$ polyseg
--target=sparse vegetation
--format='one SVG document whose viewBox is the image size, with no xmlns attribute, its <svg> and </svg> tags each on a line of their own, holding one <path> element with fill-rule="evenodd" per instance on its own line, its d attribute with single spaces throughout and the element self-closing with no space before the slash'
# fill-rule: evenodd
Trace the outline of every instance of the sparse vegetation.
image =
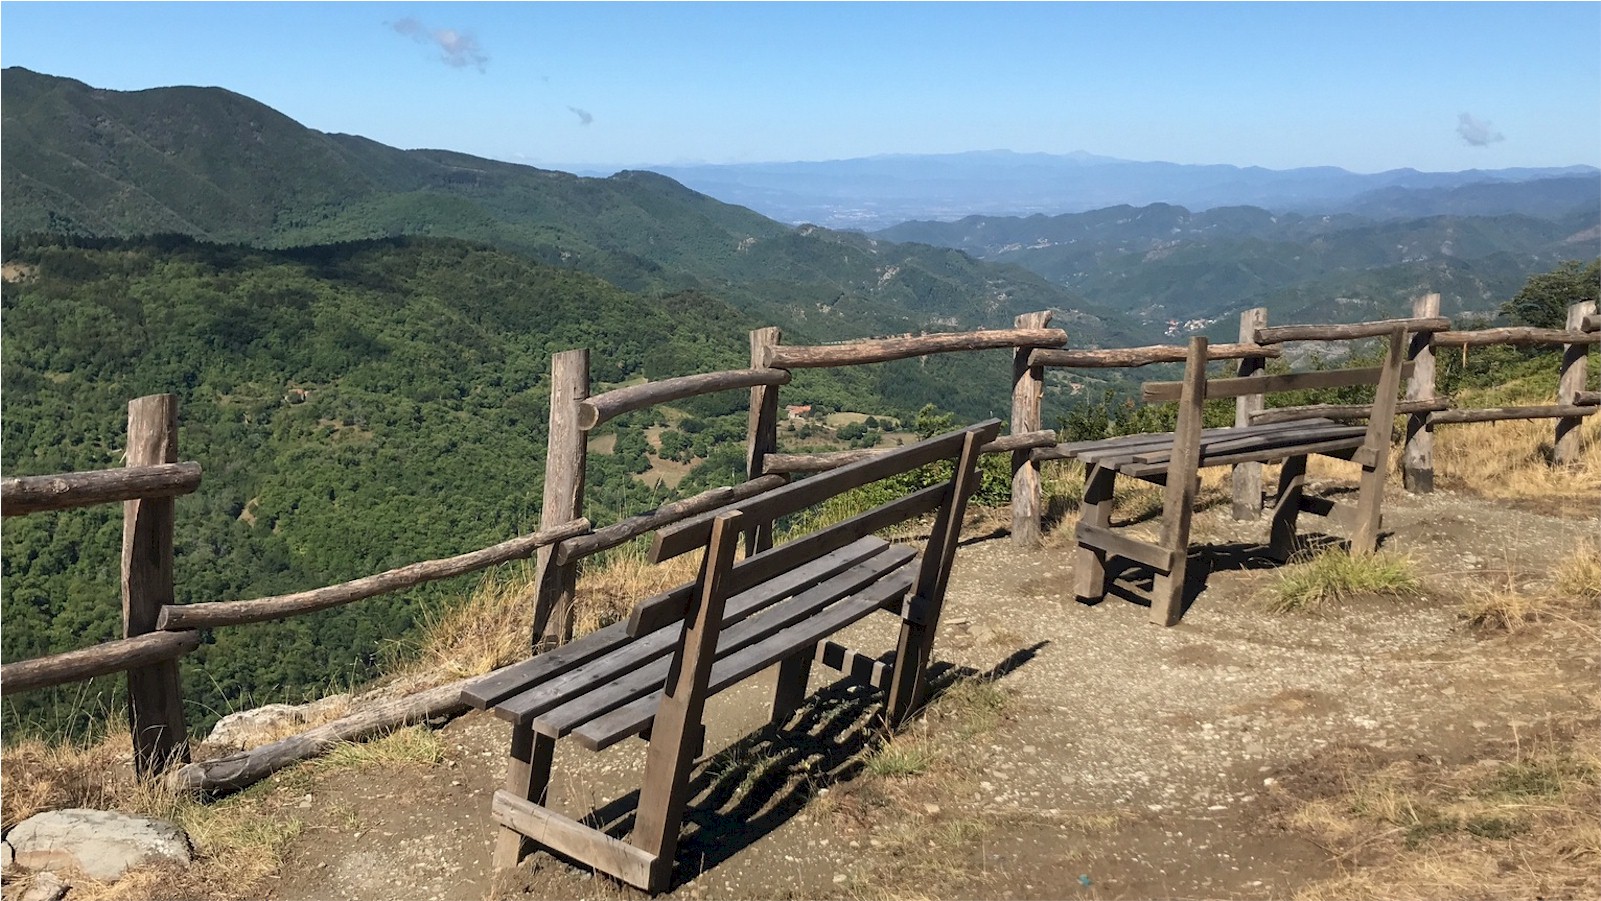
<svg viewBox="0 0 1601 901">
<path fill-rule="evenodd" d="M 1414 596 L 1421 593 L 1421 585 L 1409 558 L 1385 551 L 1369 555 L 1347 553 L 1339 549 L 1327 549 L 1301 561 L 1288 564 L 1280 572 L 1269 608 L 1276 612 L 1314 612 L 1328 605 L 1362 594 L 1372 594 L 1400 597 Z"/>
</svg>

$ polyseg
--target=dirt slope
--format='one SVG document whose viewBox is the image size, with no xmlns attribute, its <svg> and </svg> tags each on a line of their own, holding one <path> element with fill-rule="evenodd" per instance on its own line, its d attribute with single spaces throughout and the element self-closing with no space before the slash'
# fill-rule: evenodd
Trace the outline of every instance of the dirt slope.
<svg viewBox="0 0 1601 901">
<path fill-rule="evenodd" d="M 835 688 L 802 714 L 787 739 L 760 732 L 710 761 L 701 773 L 674 894 L 684 897 L 1272 898 L 1340 871 L 1331 854 L 1284 827 L 1282 787 L 1330 749 L 1356 745 L 1380 756 L 1472 761 L 1490 744 L 1537 733 L 1553 715 L 1593 711 L 1598 668 L 1595 615 L 1511 635 L 1475 633 L 1459 618 L 1459 598 L 1477 589 L 1513 585 L 1536 590 L 1555 559 L 1597 533 L 1596 511 L 1561 517 L 1448 492 L 1417 499 L 1396 489 L 1387 497 L 1387 546 L 1411 555 L 1429 595 L 1414 601 L 1363 599 L 1321 616 L 1267 614 L 1259 602 L 1277 575 L 1248 553 L 1266 537 L 1263 523 L 1234 523 L 1216 509 L 1197 516 L 1197 541 L 1206 543 L 1190 567 L 1205 583 L 1180 627 L 1149 626 L 1144 607 L 1116 597 L 1090 608 L 1071 599 L 1068 547 L 1022 551 L 977 529 L 960 553 L 936 655 L 952 674 L 990 674 L 1011 698 L 999 725 L 957 741 L 964 765 L 937 777 L 896 780 L 866 774 L 858 752 L 876 740 L 872 698 Z M 475 714 L 446 726 L 444 764 L 397 773 L 335 772 L 292 784 L 306 826 L 270 892 L 278 899 L 635 896 L 633 892 L 540 855 L 491 882 L 489 800 L 501 777 L 507 725 Z M 596 756 L 563 746 L 557 761 L 559 806 L 579 814 L 629 791 L 643 755 L 633 743 Z M 763 723 L 769 685 L 761 679 L 712 701 L 709 747 L 720 750 Z M 875 652 L 891 641 L 887 629 L 863 626 L 852 644 Z"/>
</svg>

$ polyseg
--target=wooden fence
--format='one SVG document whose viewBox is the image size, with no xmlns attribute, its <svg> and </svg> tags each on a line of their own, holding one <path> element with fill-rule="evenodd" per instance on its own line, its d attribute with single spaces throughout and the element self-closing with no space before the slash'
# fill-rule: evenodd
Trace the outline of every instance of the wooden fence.
<svg viewBox="0 0 1601 901">
<path fill-rule="evenodd" d="M 778 486 L 793 474 L 822 471 L 881 451 L 874 449 L 803 455 L 778 453 L 779 391 L 795 368 L 872 364 L 939 353 L 1011 350 L 1013 383 L 1011 431 L 982 449 L 1012 457 L 1012 538 L 1025 546 L 1040 541 L 1040 464 L 1071 455 L 1042 423 L 1046 367 L 1104 369 L 1181 362 L 1187 349 L 1182 345 L 1070 350 L 1065 331 L 1049 328 L 1050 312 L 1019 315 L 1012 329 L 890 338 L 808 347 L 783 345 L 777 327 L 751 332 L 749 369 L 691 375 L 590 394 L 589 352 L 579 348 L 552 357 L 549 441 L 540 530 L 477 551 L 414 564 L 331 586 L 275 597 L 175 605 L 173 585 L 174 498 L 199 486 L 201 466 L 177 461 L 177 400 L 168 394 L 130 401 L 127 465 L 122 469 L 2 480 L 5 517 L 118 501 L 124 502 L 122 586 L 125 635 L 117 641 L 0 666 L 0 683 L 7 694 L 125 671 L 137 772 L 147 775 L 189 758 L 176 660 L 199 646 L 198 631 L 300 615 L 533 556 L 537 558 L 533 640 L 536 650 L 569 640 L 578 565 L 582 559 L 653 530 Z M 1601 392 L 1586 390 L 1586 352 L 1601 340 L 1601 321 L 1592 302 L 1572 307 L 1565 330 L 1506 328 L 1454 332 L 1438 312 L 1438 294 L 1417 300 L 1413 318 L 1341 325 L 1268 326 L 1260 308 L 1242 314 L 1239 343 L 1210 345 L 1209 360 L 1237 360 L 1241 376 L 1260 373 L 1286 342 L 1344 340 L 1387 334 L 1399 324 L 1411 333 L 1407 394 L 1398 411 L 1408 416 L 1404 469 L 1409 490 L 1430 491 L 1432 484 L 1432 428 L 1439 424 L 1542 417 L 1556 418 L 1555 462 L 1562 466 L 1576 459 L 1580 418 L 1601 410 Z M 588 432 L 621 414 L 726 389 L 750 391 L 745 483 L 713 489 L 596 530 L 582 517 Z M 1562 345 L 1560 388 L 1555 405 L 1484 410 L 1453 409 L 1435 393 L 1434 348 L 1491 345 Z M 451 686 L 442 686 L 420 700 L 394 703 L 222 761 L 186 765 L 168 778 L 186 790 L 238 788 L 336 740 L 455 707 Z M 1237 399 L 1236 423 L 1243 425 L 1306 417 L 1364 418 L 1366 405 L 1263 409 L 1261 394 Z M 1258 516 L 1261 506 L 1259 465 L 1242 463 L 1234 473 L 1235 516 Z M 771 547 L 770 526 L 746 535 L 748 553 Z"/>
</svg>

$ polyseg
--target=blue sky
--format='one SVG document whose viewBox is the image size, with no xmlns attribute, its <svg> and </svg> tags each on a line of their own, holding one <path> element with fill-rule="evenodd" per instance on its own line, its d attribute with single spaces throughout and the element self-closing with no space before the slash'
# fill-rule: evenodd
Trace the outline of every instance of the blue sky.
<svg viewBox="0 0 1601 901">
<path fill-rule="evenodd" d="M 1601 164 L 1601 3 L 1069 4 L 276 3 L 78 4 L 7 1 L 0 8 L 0 61 L 123 91 L 175 84 L 219 85 L 255 98 L 316 129 L 360 134 L 397 147 L 437 147 L 539 165 L 586 166 L 828 159 L 879 154 L 1004 149 L 1061 153 L 1077 150 L 1132 159 L 1288 167 L 1330 164 L 1365 172 L 1408 166 L 1426 170 Z"/>
</svg>

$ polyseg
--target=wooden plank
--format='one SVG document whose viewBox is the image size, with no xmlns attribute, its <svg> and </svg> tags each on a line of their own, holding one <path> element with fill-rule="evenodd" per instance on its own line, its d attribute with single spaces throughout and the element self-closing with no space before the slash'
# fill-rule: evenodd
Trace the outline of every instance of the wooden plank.
<svg viewBox="0 0 1601 901">
<path fill-rule="evenodd" d="M 1257 519 L 1261 514 L 1263 505 L 1260 463 L 1251 462 L 1236 465 L 1231 474 L 1231 516 L 1237 520 Z M 1263 410 L 1266 396 L 1258 394 L 1247 394 L 1236 397 L 1235 428 L 1242 428 L 1254 424 L 1253 416 Z M 1253 342 L 1257 330 L 1266 326 L 1267 309 L 1259 307 L 1242 312 L 1239 327 L 1240 342 Z M 1262 356 L 1248 356 L 1240 359 L 1236 376 L 1249 377 L 1265 373 L 1266 358 Z"/>
<path fill-rule="evenodd" d="M 497 823 L 532 839 L 540 844 L 639 888 L 647 888 L 656 859 L 655 855 L 500 789 L 493 795 L 491 813 Z"/>
<path fill-rule="evenodd" d="M 1109 530 L 1115 483 L 1116 471 L 1086 463 L 1086 472 L 1079 525 Z M 1105 552 L 1082 544 L 1076 544 L 1074 552 L 1074 578 L 1076 598 L 1082 602 L 1101 599 L 1105 592 Z"/>
<path fill-rule="evenodd" d="M 1330 428 L 1347 428 L 1331 421 L 1315 420 L 1303 420 L 1292 422 L 1266 424 L 1237 428 L 1232 427 L 1203 430 L 1198 441 L 1203 451 L 1221 443 L 1234 444 L 1281 439 L 1292 439 L 1309 431 Z M 1079 456 L 1085 461 L 1115 468 L 1138 461 L 1139 457 L 1157 455 L 1165 462 L 1171 449 L 1175 433 L 1150 433 L 1140 437 L 1148 439 L 1140 442 L 1108 442 L 1105 449 L 1085 449 Z"/>
<path fill-rule="evenodd" d="M 823 611 L 741 650 L 735 655 L 717 660 L 709 684 L 709 694 L 715 694 L 782 659 L 797 648 L 814 645 L 910 591 L 914 576 L 907 567 L 875 583 L 863 592 L 832 605 Z M 648 695 L 584 724 L 574 731 L 573 736 L 582 746 L 591 750 L 603 750 L 651 725 L 658 702 L 657 695 Z"/>
<path fill-rule="evenodd" d="M 682 615 L 682 606 L 679 618 L 665 621 L 656 628 L 633 632 L 628 622 L 616 623 L 598 630 L 572 643 L 475 679 L 463 692 L 463 701 L 482 710 L 634 642 L 635 638 L 678 623 Z M 758 580 L 762 584 L 748 591 L 738 588 L 728 604 L 729 611 L 740 611 L 753 601 L 753 594 L 799 590 L 809 579 L 833 575 L 831 567 L 846 568 L 887 548 L 889 544 L 881 539 L 868 537 L 860 539 L 808 563 L 790 566 L 788 572 Z M 731 586 L 737 583 L 740 571 L 763 563 L 763 558 L 751 558 L 737 564 L 730 576 Z M 696 583 L 686 583 L 654 598 L 677 595 L 686 598 L 694 589 Z"/>
<path fill-rule="evenodd" d="M 1373 553 L 1377 551 L 1382 520 L 1382 504 L 1393 425 L 1393 417 L 1402 378 L 1402 360 L 1406 352 L 1404 331 L 1398 327 L 1390 336 L 1382 370 L 1383 374 L 1376 388 L 1374 411 L 1362 446 L 1353 457 L 1362 464 L 1354 527 L 1351 538 L 1351 548 L 1354 553 Z"/>
<path fill-rule="evenodd" d="M 932 462 L 956 456 L 967 433 L 982 433 L 984 441 L 994 440 L 999 430 L 999 420 L 992 419 L 973 426 L 941 435 L 810 478 L 774 490 L 740 504 L 739 509 L 753 522 L 770 522 L 780 517 L 806 508 L 851 489 L 894 475 L 910 471 Z M 649 557 L 654 563 L 669 559 L 706 543 L 711 523 L 708 514 L 663 529 L 657 533 Z"/>
<path fill-rule="evenodd" d="M 1159 544 L 1174 553 L 1168 570 L 1158 574 L 1154 582 L 1150 621 L 1158 625 L 1169 626 L 1176 624 L 1182 614 L 1182 595 L 1185 582 L 1188 543 L 1195 501 L 1198 494 L 1202 423 L 1207 390 L 1206 367 L 1207 338 L 1192 337 L 1179 404 L 1179 414 L 1164 493 L 1162 524 Z"/>
<path fill-rule="evenodd" d="M 1396 411 L 1407 414 L 1406 433 L 1402 464 L 1404 488 L 1415 493 L 1431 493 L 1433 489 L 1433 433 L 1427 414 L 1449 408 L 1447 403 L 1437 400 L 1433 333 L 1417 333 L 1412 336 L 1407 357 L 1415 365 L 1412 375 L 1407 381 L 1405 400 Z M 1414 316 L 1433 316 L 1439 313 L 1440 297 L 1439 293 L 1429 293 L 1413 299 Z"/>
<path fill-rule="evenodd" d="M 891 679 L 886 706 L 886 720 L 892 729 L 898 728 L 925 702 L 927 666 L 930 660 L 969 497 L 977 489 L 980 446 L 994 434 L 975 431 L 966 434 L 961 455 L 955 465 L 948 497 L 936 515 L 912 591 L 912 598 L 904 611 L 895 653 L 897 663 Z"/>
<path fill-rule="evenodd" d="M 1203 459 L 1207 466 L 1220 466 L 1252 461 L 1268 462 L 1285 459 L 1290 456 L 1317 454 L 1332 456 L 1348 456 L 1350 452 L 1360 448 L 1362 439 L 1358 436 L 1309 443 L 1257 449 L 1229 453 Z M 1135 478 L 1147 479 L 1165 474 L 1168 465 L 1160 463 L 1125 465 L 1118 470 L 1119 474 Z"/>
<path fill-rule="evenodd" d="M 296 593 L 249 600 L 225 601 L 163 606 L 158 621 L 158 628 L 171 630 L 212 628 L 288 618 L 410 588 L 416 585 L 479 571 L 510 561 L 527 558 L 540 549 L 588 532 L 589 520 L 577 519 L 554 528 L 514 538 L 487 548 L 439 560 L 420 562 L 336 585 Z"/>
<path fill-rule="evenodd" d="M 1041 509 L 1041 489 L 1040 466 L 1029 457 L 1028 449 L 1020 448 L 1012 452 L 1011 529 L 1012 544 L 1026 548 L 1038 547 L 1042 539 L 1040 519 Z M 1013 381 L 1010 431 L 1015 435 L 1038 432 L 1042 429 L 1041 406 L 1044 389 L 1044 366 L 1032 364 L 1029 350 L 1018 348 L 1013 357 Z M 1045 328 L 1053 315 L 1049 310 L 1018 315 L 1014 325 L 1019 328 Z"/>
<path fill-rule="evenodd" d="M 1356 339 L 1389 335 L 1396 328 L 1413 333 L 1434 333 L 1450 329 L 1451 323 L 1448 318 L 1439 316 L 1419 317 L 1383 320 L 1347 324 L 1322 324 L 1294 325 L 1258 328 L 1255 333 L 1255 340 L 1262 344 L 1276 344 L 1291 341 L 1314 340 L 1324 341 Z"/>
<path fill-rule="evenodd" d="M 652 511 L 634 516 L 610 526 L 561 541 L 557 547 L 556 556 L 558 564 L 565 564 L 616 546 L 667 525 L 731 504 L 784 485 L 789 480 L 779 475 L 768 475 L 736 485 L 712 488 L 689 498 L 666 504 Z"/>
<path fill-rule="evenodd" d="M 524 681 L 513 690 L 502 691 L 496 702 L 496 715 L 515 723 L 526 723 L 538 714 L 554 708 L 580 693 L 658 659 L 673 650 L 682 629 L 667 627 L 638 637 L 586 662 L 535 682 Z M 879 539 L 867 538 L 802 565 L 752 588 L 732 595 L 726 603 L 723 625 L 726 629 L 778 601 L 819 584 L 830 584 L 848 570 L 879 557 L 891 546 Z M 696 584 L 688 583 L 679 590 L 692 592 Z M 879 563 L 886 571 L 894 566 Z"/>
<path fill-rule="evenodd" d="M 1587 360 L 1589 349 L 1588 345 L 1564 344 L 1557 396 L 1558 406 L 1577 406 L 1577 397 L 1585 389 L 1587 378 Z M 1580 463 L 1580 430 L 1583 420 L 1579 416 L 1560 417 L 1556 422 L 1552 462 L 1556 467 L 1571 467 Z M 1596 301 L 1586 301 L 1571 305 L 1567 311 L 1566 327 L 1571 331 L 1581 330 L 1586 317 L 1596 311 Z"/>
<path fill-rule="evenodd" d="M 668 635 L 669 643 L 658 653 L 641 652 L 636 659 L 621 660 L 614 666 L 612 656 L 591 672 L 572 674 L 581 684 L 556 686 L 550 693 L 537 690 L 501 703 L 495 710 L 497 716 L 515 722 L 533 721 L 538 732 L 560 738 L 587 721 L 660 688 L 668 674 L 670 661 L 661 655 L 671 651 L 678 635 Z M 829 604 L 860 591 L 904 566 L 916 553 L 909 548 L 900 545 L 779 602 L 763 605 L 758 616 L 747 615 L 722 627 L 717 653 L 720 658 L 814 613 Z"/>
<path fill-rule="evenodd" d="M 1050 366 L 1066 368 L 1130 368 L 1161 363 L 1184 362 L 1187 352 L 1186 345 L 1150 345 L 1141 347 L 1088 350 L 1035 350 L 1028 355 L 1031 366 Z M 1208 360 L 1220 360 L 1273 357 L 1282 357 L 1282 349 L 1264 346 L 1247 340 L 1242 335 L 1242 343 L 1209 345 Z"/>
<path fill-rule="evenodd" d="M 936 509 L 948 491 L 948 485 L 936 484 L 904 496 L 824 529 L 787 542 L 739 564 L 730 576 L 733 591 L 742 591 L 801 564 L 807 560 L 848 544 L 874 532 Z M 639 603 L 632 611 L 628 623 L 629 633 L 637 635 L 654 630 L 683 618 L 687 594 L 668 592 Z"/>
<path fill-rule="evenodd" d="M 143 498 L 165 498 L 191 493 L 199 486 L 202 476 L 201 464 L 193 462 L 174 462 L 107 470 L 12 478 L 0 480 L 0 512 L 6 517 Z"/>
<path fill-rule="evenodd" d="M 1366 433 L 1365 427 L 1321 423 L 1303 428 L 1268 434 L 1245 435 L 1237 438 L 1218 437 L 1200 444 L 1202 462 L 1211 457 L 1260 449 L 1264 450 L 1338 438 L 1360 436 Z M 1169 462 L 1173 456 L 1173 448 L 1141 452 L 1131 455 L 1131 462 L 1142 464 Z M 1107 458 L 1102 463 L 1115 466 L 1120 458 Z"/>
<path fill-rule="evenodd" d="M 1270 408 L 1254 415 L 1254 422 L 1259 424 L 1296 421 L 1314 417 L 1342 421 L 1348 421 L 1370 418 L 1373 404 L 1352 404 L 1348 405 L 1318 404 Z M 1417 414 L 1449 409 L 1447 401 L 1431 399 L 1401 402 L 1396 405 L 1396 414 Z"/>
<path fill-rule="evenodd" d="M 586 476 L 587 436 L 579 424 L 580 408 L 589 395 L 589 352 L 584 348 L 553 354 L 547 455 L 540 522 L 543 529 L 553 527 L 581 518 Z M 577 563 L 558 563 L 553 546 L 537 550 L 533 625 L 531 631 L 531 646 L 536 652 L 567 643 L 572 636 L 572 608 L 576 594 Z"/>
<path fill-rule="evenodd" d="M 855 683 L 874 689 L 886 689 L 889 684 L 894 656 L 892 651 L 879 659 L 829 640 L 825 640 L 816 645 L 815 661 L 836 670 Z"/>
<path fill-rule="evenodd" d="M 1206 383 L 1205 397 L 1209 399 L 1233 398 L 1243 395 L 1296 390 L 1311 390 L 1376 384 L 1382 374 L 1382 367 L 1361 367 L 1234 378 L 1209 379 Z M 1142 398 L 1146 403 L 1178 401 L 1182 388 L 1181 382 L 1146 382 L 1142 387 Z M 1403 376 L 1412 374 L 1412 364 L 1408 363 L 1403 367 Z"/>
<path fill-rule="evenodd" d="M 773 346 L 762 365 L 779 369 L 830 367 L 883 362 L 939 353 L 1023 347 L 1059 347 L 1067 343 L 1067 334 L 1059 329 L 1017 329 L 1013 328 L 878 339 L 841 344 L 805 347 Z"/>
<path fill-rule="evenodd" d="M 199 644 L 199 633 L 156 631 L 76 650 L 8 663 L 0 667 L 0 688 L 7 697 L 40 688 L 83 680 L 175 659 L 194 650 Z"/>
<path fill-rule="evenodd" d="M 791 379 L 790 372 L 780 369 L 745 369 L 682 376 L 620 388 L 590 397 L 579 404 L 578 427 L 587 432 L 620 415 L 660 404 L 722 391 L 787 384 Z"/>
<path fill-rule="evenodd" d="M 779 385 L 764 385 L 751 388 L 747 421 L 746 480 L 758 480 L 767 473 L 766 458 L 778 450 L 778 432 Z M 781 343 L 782 333 L 778 327 L 766 327 L 749 332 L 750 365 L 752 369 L 760 369 L 769 349 Z M 745 555 L 749 558 L 773 546 L 773 523 L 760 523 L 745 536 Z"/>
<path fill-rule="evenodd" d="M 1588 332 L 1573 330 L 1524 327 L 1505 327 L 1468 331 L 1450 331 L 1435 333 L 1434 340 L 1436 346 L 1462 346 L 1509 345 L 1522 346 L 1601 343 L 1601 332 Z"/>
<path fill-rule="evenodd" d="M 1078 545 L 1093 548 L 1108 556 L 1122 557 L 1143 564 L 1163 573 L 1172 570 L 1176 556 L 1172 549 L 1132 538 L 1103 526 L 1080 522 L 1075 529 L 1075 540 Z"/>
<path fill-rule="evenodd" d="M 1286 458 L 1281 466 L 1277 495 L 1270 521 L 1268 555 L 1279 562 L 1287 562 L 1293 554 L 1296 534 L 1297 517 L 1300 511 L 1304 488 L 1307 456 L 1302 455 Z"/>
<path fill-rule="evenodd" d="M 726 581 L 744 526 L 744 514 L 736 511 L 719 514 L 713 523 L 711 536 L 702 563 L 696 602 L 686 618 L 654 718 L 631 842 L 655 856 L 646 888 L 653 892 L 666 888 L 669 881 L 685 808 L 691 768 L 701 749 L 704 705 L 710 692 L 708 687 L 721 631 L 725 602 L 730 593 Z"/>
<path fill-rule="evenodd" d="M 155 632 L 162 607 L 174 602 L 174 554 L 175 500 L 171 497 L 125 500 L 121 561 L 121 586 L 124 639 Z M 160 772 L 171 764 L 189 762 L 189 746 L 176 658 L 169 658 L 127 670 L 128 711 L 136 772 L 143 778 Z M 126 461 L 129 466 L 145 466 L 177 462 L 178 399 L 174 394 L 139 397 L 129 402 Z"/>
<path fill-rule="evenodd" d="M 1593 405 L 1558 405 L 1449 410 L 1430 414 L 1430 424 L 1455 424 L 1506 420 L 1575 417 L 1581 417 L 1595 414 L 1598 408 Z"/>
<path fill-rule="evenodd" d="M 540 733 L 557 737 L 564 735 L 575 725 L 662 684 L 670 661 L 664 658 L 676 648 L 682 630 L 667 628 L 645 635 L 605 656 L 533 686 L 498 703 L 493 710 L 498 717 L 519 724 L 541 719 Z M 872 555 L 835 556 L 792 571 L 783 578 L 732 596 L 726 603 L 719 654 L 760 630 L 760 625 L 747 625 L 749 618 L 779 603 L 823 604 L 852 592 L 904 564 L 914 554 L 910 549 L 875 548 Z"/>
</svg>

